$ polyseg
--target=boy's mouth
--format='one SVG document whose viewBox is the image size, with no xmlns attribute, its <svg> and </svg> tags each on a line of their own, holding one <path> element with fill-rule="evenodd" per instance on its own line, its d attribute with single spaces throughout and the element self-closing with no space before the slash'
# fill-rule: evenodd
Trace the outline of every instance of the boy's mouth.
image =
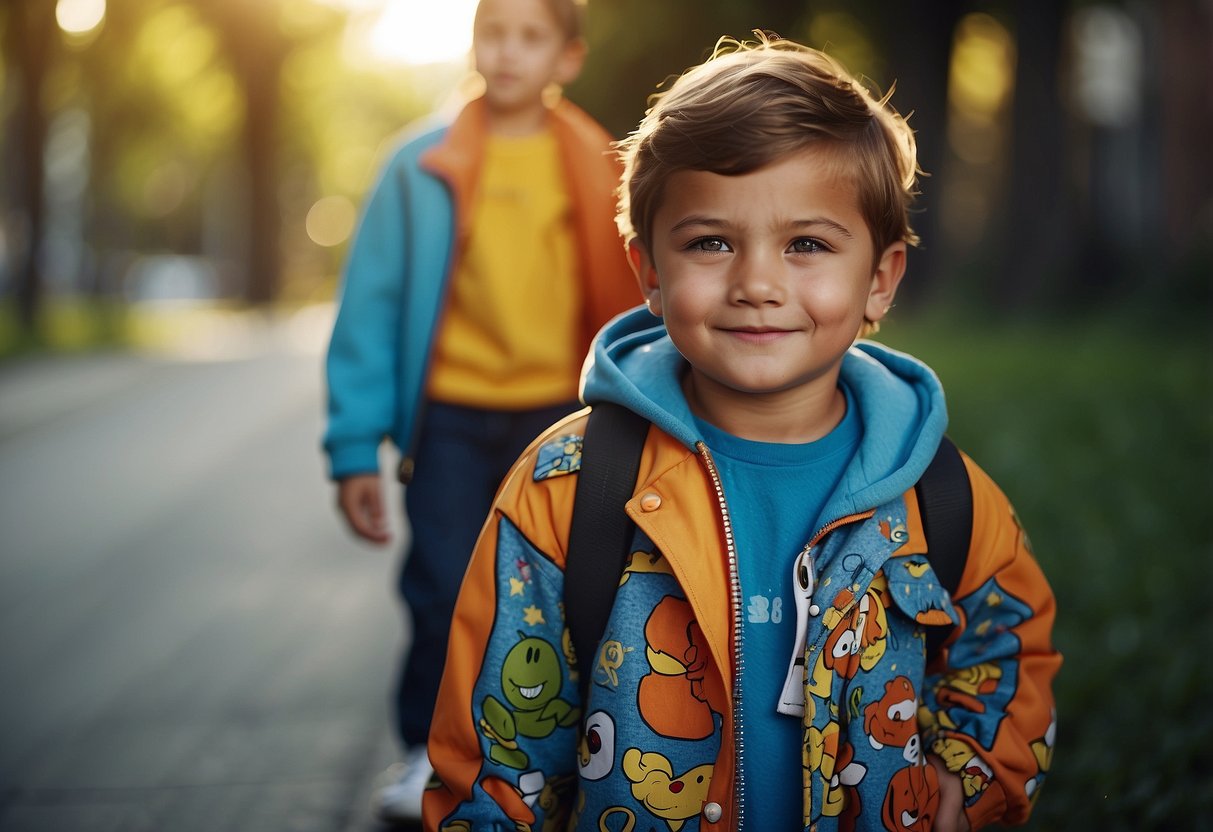
<svg viewBox="0 0 1213 832">
<path fill-rule="evenodd" d="M 723 329 L 726 333 L 748 343 L 762 344 L 771 342 L 791 333 L 791 330 L 772 327 L 732 327 Z"/>
</svg>

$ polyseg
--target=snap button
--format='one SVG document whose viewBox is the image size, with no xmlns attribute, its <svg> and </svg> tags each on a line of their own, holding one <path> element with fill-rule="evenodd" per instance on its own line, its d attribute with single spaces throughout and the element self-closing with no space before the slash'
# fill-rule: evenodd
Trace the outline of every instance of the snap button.
<svg viewBox="0 0 1213 832">
<path fill-rule="evenodd" d="M 662 501 L 660 495 L 654 492 L 647 492 L 640 497 L 639 504 L 642 511 L 649 512 L 657 510 L 661 505 Z"/>
<path fill-rule="evenodd" d="M 820 607 L 815 603 L 808 606 L 808 611 L 811 616 L 815 616 L 819 615 L 820 611 Z"/>
<path fill-rule="evenodd" d="M 708 802 L 703 807 L 703 814 L 706 820 L 711 823 L 715 823 L 719 821 L 723 814 L 722 807 L 717 802 Z"/>
</svg>

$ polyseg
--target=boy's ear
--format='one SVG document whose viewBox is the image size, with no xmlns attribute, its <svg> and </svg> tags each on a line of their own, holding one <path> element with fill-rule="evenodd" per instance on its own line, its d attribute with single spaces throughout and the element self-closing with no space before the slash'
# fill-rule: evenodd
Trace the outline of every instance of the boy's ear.
<svg viewBox="0 0 1213 832">
<path fill-rule="evenodd" d="M 906 244 L 900 240 L 889 245 L 881 255 L 872 278 L 870 289 L 865 309 L 865 320 L 874 323 L 880 321 L 893 305 L 896 292 L 904 274 L 906 265 Z"/>
<path fill-rule="evenodd" d="M 628 243 L 627 254 L 629 262 L 637 278 L 645 304 L 653 315 L 661 316 L 661 297 L 659 281 L 657 272 L 647 251 L 641 242 L 635 238 Z"/>
<path fill-rule="evenodd" d="M 579 37 L 568 41 L 555 68 L 555 77 L 551 80 L 562 87 L 573 82 L 581 73 L 588 51 L 588 45 L 585 39 Z"/>
</svg>

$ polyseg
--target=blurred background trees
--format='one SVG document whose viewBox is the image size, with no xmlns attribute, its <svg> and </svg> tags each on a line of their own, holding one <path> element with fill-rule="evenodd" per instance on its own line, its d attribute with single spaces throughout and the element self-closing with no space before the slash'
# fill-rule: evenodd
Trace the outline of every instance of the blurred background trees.
<svg viewBox="0 0 1213 832">
<path fill-rule="evenodd" d="M 463 73 L 462 61 L 410 67 L 367 47 L 375 25 L 383 26 L 382 10 L 309 2 L 222 0 L 5 0 L 0 7 L 0 118 L 4 122 L 0 178 L 0 354 L 19 340 L 13 333 L 36 337 L 57 304 L 80 304 L 108 311 L 146 300 L 269 302 L 330 299 L 342 249 L 354 223 L 357 201 L 369 183 L 378 147 L 404 124 L 440 102 Z M 407 38 L 389 19 L 389 36 Z"/>
<path fill-rule="evenodd" d="M 4 123 L 0 185 L 0 328 L 36 335 L 48 305 L 84 300 L 109 309 L 146 299 L 234 300 L 254 304 L 327 300 L 382 142 L 448 97 L 463 72 L 472 0 L 428 4 L 411 0 L 6 0 L 0 8 L 0 116 Z M 590 4 L 591 61 L 568 93 L 621 137 L 635 124 L 658 85 L 704 57 L 720 34 L 744 36 L 756 26 L 827 49 L 911 114 L 925 171 L 918 227 L 925 244 L 912 257 L 906 304 L 921 296 L 1013 316 L 1123 302 L 1159 311 L 1209 305 L 1213 162 L 1201 145 L 1213 131 L 1213 12 L 1202 2 L 914 2 L 751 0 L 604 0 Z"/>
</svg>

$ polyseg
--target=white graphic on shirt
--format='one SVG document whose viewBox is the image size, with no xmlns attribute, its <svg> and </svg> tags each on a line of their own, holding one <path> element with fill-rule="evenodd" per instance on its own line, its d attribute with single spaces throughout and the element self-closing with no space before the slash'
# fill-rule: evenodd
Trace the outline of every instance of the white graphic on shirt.
<svg viewBox="0 0 1213 832">
<path fill-rule="evenodd" d="M 747 623 L 758 624 L 770 623 L 779 624 L 782 620 L 782 597 L 777 595 L 771 598 L 761 595 L 750 595 L 747 610 Z"/>
</svg>

